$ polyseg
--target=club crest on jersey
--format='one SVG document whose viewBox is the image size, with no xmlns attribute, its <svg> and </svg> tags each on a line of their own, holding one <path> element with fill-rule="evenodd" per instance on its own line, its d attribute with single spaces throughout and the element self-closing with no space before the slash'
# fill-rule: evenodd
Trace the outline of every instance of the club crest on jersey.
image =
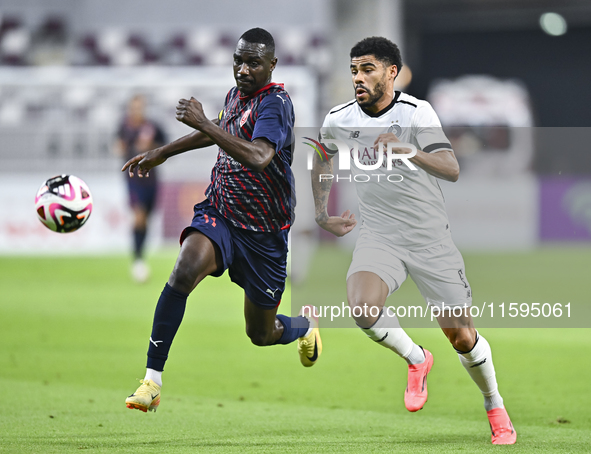
<svg viewBox="0 0 591 454">
<path fill-rule="evenodd" d="M 240 127 L 242 127 L 246 122 L 250 113 L 251 113 L 251 109 L 248 109 L 242 116 L 240 120 Z"/>
<path fill-rule="evenodd" d="M 394 124 L 390 126 L 387 131 L 388 133 L 392 133 L 398 137 L 400 137 L 402 133 L 402 129 L 398 124 Z"/>
</svg>

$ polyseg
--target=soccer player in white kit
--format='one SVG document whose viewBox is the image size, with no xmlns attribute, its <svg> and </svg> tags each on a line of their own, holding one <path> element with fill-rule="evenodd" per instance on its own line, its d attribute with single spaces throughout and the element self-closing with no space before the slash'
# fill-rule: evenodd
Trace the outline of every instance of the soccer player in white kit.
<svg viewBox="0 0 591 454">
<path fill-rule="evenodd" d="M 327 212 L 328 196 L 337 171 L 333 171 L 333 156 L 337 154 L 338 140 L 351 150 L 351 173 L 357 192 L 362 223 L 347 277 L 347 296 L 356 324 L 373 340 L 404 358 L 408 364 L 408 385 L 405 391 L 405 407 L 412 412 L 420 410 L 427 400 L 427 376 L 433 364 L 433 354 L 413 342 L 389 311 L 383 311 L 386 298 L 400 287 L 409 274 L 429 306 L 441 308 L 467 307 L 471 306 L 471 289 L 466 278 L 463 259 L 452 240 L 442 192 L 436 178 L 456 182 L 459 175 L 459 167 L 453 151 L 434 110 L 428 102 L 394 90 L 394 81 L 402 66 L 400 51 L 394 43 L 382 37 L 371 37 L 360 41 L 351 49 L 351 72 L 356 99 L 332 109 L 326 117 L 320 133 L 327 157 L 314 156 L 312 179 L 317 224 L 337 236 L 344 236 L 356 226 L 356 219 L 347 211 L 340 216 L 329 216 Z M 444 333 L 458 354 L 461 363 L 484 395 L 484 404 L 491 427 L 492 444 L 513 444 L 516 440 L 516 434 L 499 393 L 489 344 L 475 329 L 468 310 L 459 317 L 451 317 L 451 313 L 443 311 L 438 321 Z M 393 165 L 388 169 L 388 155 L 383 156 L 389 142 L 395 154 L 411 154 L 412 148 L 395 148 L 398 141 L 416 146 L 416 155 L 407 159 L 391 159 Z M 355 164 L 355 152 L 359 165 Z"/>
</svg>

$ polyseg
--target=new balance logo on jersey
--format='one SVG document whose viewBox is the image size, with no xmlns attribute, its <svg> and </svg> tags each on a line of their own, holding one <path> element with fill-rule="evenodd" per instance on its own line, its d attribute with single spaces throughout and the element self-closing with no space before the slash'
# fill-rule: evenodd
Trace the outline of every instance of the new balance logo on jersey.
<svg viewBox="0 0 591 454">
<path fill-rule="evenodd" d="M 349 135 L 349 139 L 354 139 L 359 137 L 360 133 L 360 131 L 351 131 Z"/>
</svg>

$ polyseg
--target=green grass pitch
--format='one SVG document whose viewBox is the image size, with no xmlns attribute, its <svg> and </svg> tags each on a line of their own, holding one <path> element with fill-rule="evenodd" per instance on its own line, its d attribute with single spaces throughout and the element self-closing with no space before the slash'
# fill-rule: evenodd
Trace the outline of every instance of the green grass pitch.
<svg viewBox="0 0 591 454">
<path fill-rule="evenodd" d="M 143 375 L 149 333 L 156 300 L 172 267 L 176 253 L 154 255 L 150 260 L 153 271 L 151 282 L 140 287 L 129 280 L 127 257 L 0 257 L 0 453 L 174 453 L 229 452 L 252 453 L 307 452 L 357 453 L 398 452 L 587 452 L 591 451 L 590 329 L 482 329 L 492 347 L 501 392 L 519 435 L 516 446 L 492 446 L 482 398 L 441 332 L 436 329 L 409 329 L 410 336 L 433 352 L 435 363 L 429 378 L 429 400 L 424 409 L 412 415 L 404 409 L 403 396 L 406 380 L 406 363 L 387 350 L 374 345 L 357 329 L 325 329 L 323 333 L 324 353 L 317 365 L 306 370 L 299 363 L 295 345 L 262 348 L 251 345 L 244 332 L 241 290 L 224 278 L 206 280 L 191 296 L 164 375 L 165 384 L 159 411 L 147 414 L 126 409 L 123 399 L 134 391 Z M 571 297 L 589 298 L 590 250 L 556 248 L 521 254 L 467 254 L 465 258 L 472 287 L 481 299 L 523 298 L 532 301 L 566 293 Z M 339 257 L 345 269 L 331 269 L 332 278 L 343 280 L 349 255 L 333 248 L 324 248 L 310 274 L 317 275 L 328 268 L 321 257 Z M 409 281 L 394 297 L 420 303 L 416 288 Z M 281 312 L 290 310 L 287 300 Z"/>
</svg>

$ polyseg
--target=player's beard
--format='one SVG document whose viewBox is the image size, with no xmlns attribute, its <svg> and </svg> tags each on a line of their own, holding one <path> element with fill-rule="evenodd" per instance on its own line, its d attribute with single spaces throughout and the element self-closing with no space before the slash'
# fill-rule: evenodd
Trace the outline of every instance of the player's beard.
<svg viewBox="0 0 591 454">
<path fill-rule="evenodd" d="M 382 79 L 378 82 L 376 84 L 372 92 L 364 86 L 368 95 L 368 99 L 363 102 L 358 102 L 359 106 L 366 108 L 372 107 L 374 105 L 383 97 L 386 91 L 386 76 L 384 75 Z"/>
</svg>

